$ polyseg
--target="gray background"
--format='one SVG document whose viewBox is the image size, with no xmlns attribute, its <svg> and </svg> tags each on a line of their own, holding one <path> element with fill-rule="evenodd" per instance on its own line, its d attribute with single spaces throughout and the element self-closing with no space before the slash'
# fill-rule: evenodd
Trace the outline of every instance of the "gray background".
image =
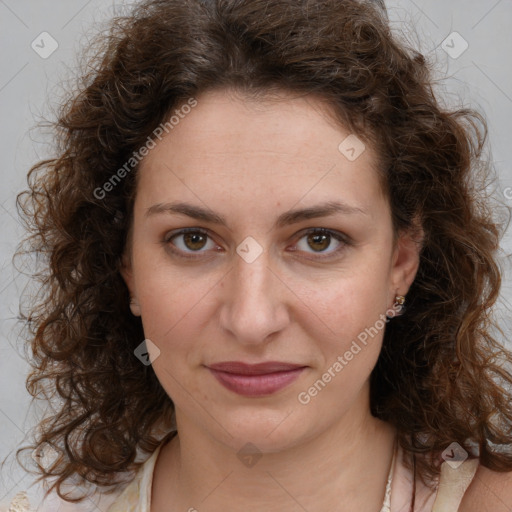
<svg viewBox="0 0 512 512">
<path fill-rule="evenodd" d="M 32 477 L 23 473 L 14 461 L 14 451 L 34 423 L 33 412 L 29 412 L 29 397 L 25 389 L 25 379 L 28 368 L 22 357 L 23 349 L 16 325 L 19 296 L 27 280 L 15 270 L 10 259 L 24 232 L 18 222 L 14 202 L 16 193 L 23 189 L 28 168 L 49 153 L 48 136 L 32 129 L 41 117 L 52 118 L 52 106 L 57 105 L 62 91 L 60 83 L 72 76 L 80 48 L 107 18 L 127 11 L 121 2 L 106 0 L 0 0 L 0 41 L 1 45 L 0 78 L 1 146 L 0 227 L 0 461 L 9 456 L 0 476 L 0 502 L 29 487 Z M 448 0 L 443 2 L 431 0 L 393 0 L 386 2 L 393 29 L 436 64 L 436 91 L 447 105 L 461 104 L 479 109 L 489 121 L 489 147 L 500 177 L 494 191 L 512 206 L 512 146 L 510 142 L 512 131 L 512 48 L 512 2 L 508 0 Z M 503 290 L 498 309 L 506 333 L 512 332 L 509 309 L 512 292 L 510 266 L 503 261 L 504 279 Z M 502 244 L 503 254 L 510 254 L 512 243 L 511 226 Z M 39 34 L 47 31 L 58 44 L 56 51 L 48 56 L 53 41 Z M 40 55 L 30 46 L 34 40 Z M 463 37 L 452 35 L 455 30 Z"/>
</svg>

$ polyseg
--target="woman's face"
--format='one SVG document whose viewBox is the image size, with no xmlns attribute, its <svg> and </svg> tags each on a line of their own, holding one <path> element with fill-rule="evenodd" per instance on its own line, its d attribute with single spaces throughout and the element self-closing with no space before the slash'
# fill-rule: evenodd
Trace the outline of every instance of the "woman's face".
<svg viewBox="0 0 512 512">
<path fill-rule="evenodd" d="M 283 102 L 248 101 L 219 90 L 198 96 L 197 103 L 142 161 L 134 210 L 132 241 L 122 274 L 140 307 L 145 336 L 159 349 L 151 349 L 155 374 L 176 406 L 178 428 L 195 429 L 237 449 L 249 441 L 261 450 L 274 451 L 294 446 L 346 422 L 369 416 L 368 381 L 381 349 L 386 317 L 398 294 L 405 295 L 417 271 L 419 250 L 409 237 L 402 237 L 394 248 L 389 204 L 381 192 L 374 166 L 375 154 L 323 115 L 319 101 L 283 96 Z M 242 366 L 271 362 L 284 364 L 255 367 Z"/>
</svg>

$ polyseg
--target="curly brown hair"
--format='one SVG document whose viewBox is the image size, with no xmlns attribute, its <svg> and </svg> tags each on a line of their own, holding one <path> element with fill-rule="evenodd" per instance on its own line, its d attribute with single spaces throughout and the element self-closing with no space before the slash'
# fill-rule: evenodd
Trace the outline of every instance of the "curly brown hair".
<svg viewBox="0 0 512 512">
<path fill-rule="evenodd" d="M 63 455 L 50 467 L 40 469 L 39 480 L 57 477 L 50 488 L 61 494 L 63 484 L 72 479 L 104 486 L 111 484 L 120 473 L 141 467 L 136 452 L 152 453 L 161 441 L 156 425 L 169 428 L 173 420 L 173 403 L 160 384 L 151 366 L 142 365 L 133 352 L 144 338 L 141 320 L 130 315 L 128 290 L 120 274 L 121 258 L 126 246 L 136 187 L 137 164 L 114 183 L 112 178 L 146 142 L 156 128 L 187 100 L 213 88 L 230 88 L 255 96 L 281 90 L 324 98 L 337 121 L 377 150 L 381 183 L 389 198 L 395 237 L 420 219 L 425 236 L 417 276 L 409 291 L 406 313 L 387 324 L 380 358 L 371 375 L 371 414 L 396 426 L 403 450 L 419 454 L 417 472 L 425 482 L 439 474 L 439 453 L 455 440 L 491 470 L 512 471 L 512 416 L 510 396 L 512 354 L 495 337 L 494 328 L 506 338 L 491 313 L 500 291 L 502 274 L 497 256 L 501 238 L 510 221 L 510 209 L 504 204 L 509 221 L 498 220 L 486 186 L 494 168 L 483 159 L 487 130 L 485 118 L 474 109 L 443 110 L 433 92 L 432 63 L 391 33 L 383 3 L 352 0 L 157 0 L 142 2 L 129 16 L 117 18 L 97 41 L 87 71 L 64 105 L 55 124 L 57 156 L 34 165 L 28 174 L 28 189 L 18 195 L 17 205 L 30 233 L 22 247 L 45 258 L 43 270 L 36 275 L 42 290 L 24 315 L 31 344 L 33 369 L 26 381 L 32 397 L 43 396 L 53 404 L 53 412 L 40 422 L 30 450 L 49 443 Z"/>
</svg>

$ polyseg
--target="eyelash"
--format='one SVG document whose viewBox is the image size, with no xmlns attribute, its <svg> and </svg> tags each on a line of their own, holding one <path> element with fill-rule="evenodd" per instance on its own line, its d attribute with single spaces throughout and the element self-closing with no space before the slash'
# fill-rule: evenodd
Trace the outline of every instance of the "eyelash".
<svg viewBox="0 0 512 512">
<path fill-rule="evenodd" d="M 318 252 L 317 255 L 312 258 L 306 257 L 303 259 L 313 259 L 318 260 L 331 259 L 337 256 L 347 247 L 353 245 L 352 241 L 348 236 L 336 231 L 325 228 L 310 228 L 300 233 L 297 239 L 297 243 L 303 238 L 311 234 L 322 235 L 328 235 L 330 236 L 342 244 L 339 248 L 329 252 L 326 257 L 322 252 Z M 208 231 L 202 228 L 185 228 L 175 232 L 168 233 L 164 238 L 162 242 L 164 246 L 169 248 L 173 253 L 182 258 L 192 260 L 201 258 L 204 251 L 194 251 L 198 254 L 194 255 L 194 252 L 186 253 L 179 249 L 174 248 L 170 242 L 176 237 L 190 233 L 199 234 L 204 236 L 213 241 L 213 240 Z"/>
</svg>

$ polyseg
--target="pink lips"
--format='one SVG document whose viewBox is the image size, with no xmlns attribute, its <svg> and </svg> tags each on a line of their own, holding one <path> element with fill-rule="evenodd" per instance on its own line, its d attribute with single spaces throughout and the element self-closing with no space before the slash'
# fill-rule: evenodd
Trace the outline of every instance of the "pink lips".
<svg viewBox="0 0 512 512">
<path fill-rule="evenodd" d="M 231 361 L 213 364 L 208 367 L 218 381 L 228 389 L 238 394 L 251 397 L 270 395 L 282 389 L 299 377 L 305 366 L 279 362 L 274 361 L 256 364 L 248 364 L 241 362 Z"/>
</svg>

